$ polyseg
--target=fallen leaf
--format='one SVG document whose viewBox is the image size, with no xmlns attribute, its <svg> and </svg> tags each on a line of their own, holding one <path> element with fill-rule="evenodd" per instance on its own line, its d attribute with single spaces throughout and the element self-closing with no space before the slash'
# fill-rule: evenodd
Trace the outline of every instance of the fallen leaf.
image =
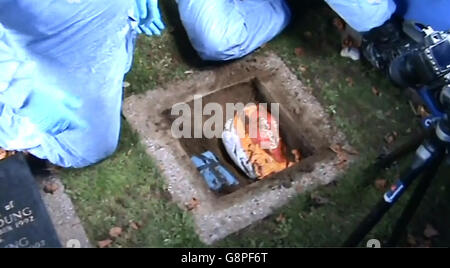
<svg viewBox="0 0 450 268">
<path fill-rule="evenodd" d="M 284 223 L 286 220 L 285 216 L 283 215 L 285 214 L 280 213 L 282 214 L 278 214 L 280 215 L 276 218 L 276 222 L 279 223 Z"/>
<path fill-rule="evenodd" d="M 353 87 L 354 86 L 354 82 L 352 78 L 350 77 L 348 77 L 345 79 L 349 87 Z"/>
<path fill-rule="evenodd" d="M 2 149 L 0 149 L 0 160 L 6 159 L 8 155 L 8 152 Z"/>
<path fill-rule="evenodd" d="M 376 189 L 381 190 L 379 191 L 383 191 L 386 190 L 387 186 L 387 180 L 385 179 L 376 179 L 375 181 L 375 185 Z"/>
<path fill-rule="evenodd" d="M 98 243 L 98 247 L 101 248 L 105 248 L 110 246 L 113 242 L 111 239 L 105 239 L 107 240 L 99 241 Z"/>
<path fill-rule="evenodd" d="M 386 143 L 391 144 L 395 141 L 398 135 L 397 132 L 394 131 L 394 132 L 389 133 L 385 135 L 384 139 Z"/>
<path fill-rule="evenodd" d="M 312 33 L 310 31 L 306 31 L 305 33 L 304 31 L 304 36 L 308 38 L 311 38 L 312 37 Z"/>
<path fill-rule="evenodd" d="M 425 118 L 430 116 L 430 114 L 423 105 L 419 105 L 417 109 L 418 115 L 420 115 L 421 118 Z"/>
<path fill-rule="evenodd" d="M 346 23 L 341 18 L 337 18 L 337 17 L 333 19 L 333 25 L 340 31 L 344 31 L 346 27 Z"/>
<path fill-rule="evenodd" d="M 299 47 L 298 47 L 293 51 L 295 51 L 295 55 L 298 57 L 302 57 L 304 55 L 304 51 L 303 48 Z"/>
<path fill-rule="evenodd" d="M 7 151 L 3 149 L 0 148 L 0 160 L 3 160 L 13 155 L 15 155 L 15 151 Z"/>
<path fill-rule="evenodd" d="M 381 92 L 375 87 L 372 87 L 372 91 L 374 95 L 379 96 L 377 97 L 381 96 Z"/>
<path fill-rule="evenodd" d="M 140 228 L 140 224 L 139 224 L 136 222 L 132 221 L 130 224 L 130 227 L 135 230 L 138 230 Z"/>
<path fill-rule="evenodd" d="M 122 228 L 118 227 L 114 227 L 110 229 L 109 234 L 112 238 L 116 238 L 120 236 L 122 233 Z"/>
<path fill-rule="evenodd" d="M 355 150 L 352 148 L 347 148 L 343 146 L 340 148 L 346 152 L 351 155 L 359 155 L 359 152 Z"/>
<path fill-rule="evenodd" d="M 424 232 L 424 236 L 428 238 L 431 238 L 439 235 L 439 233 L 431 224 L 427 224 L 425 229 Z"/>
<path fill-rule="evenodd" d="M 193 70 L 188 70 L 183 73 L 185 74 L 193 74 L 194 73 Z"/>
<path fill-rule="evenodd" d="M 295 189 L 297 193 L 303 193 L 305 189 L 304 188 L 301 184 L 300 184 L 296 186 Z"/>
<path fill-rule="evenodd" d="M 298 69 L 299 69 L 300 72 L 306 72 L 307 71 L 307 67 L 303 66 L 305 65 L 300 65 Z"/>
<path fill-rule="evenodd" d="M 338 160 L 336 164 L 335 162 L 335 165 L 342 169 L 343 168 L 345 167 L 348 162 L 349 158 L 347 153 L 343 149 L 341 145 L 336 144 L 336 145 L 329 146 L 331 150 L 336 153 Z"/>
<path fill-rule="evenodd" d="M 59 187 L 57 183 L 53 182 L 49 182 L 44 185 L 43 191 L 48 194 L 53 194 L 57 191 Z"/>
<path fill-rule="evenodd" d="M 356 45 L 354 45 L 354 40 L 349 36 L 348 36 L 342 40 L 342 47 L 345 48 L 352 48 Z"/>
<path fill-rule="evenodd" d="M 198 207 L 200 203 L 195 197 L 194 197 L 186 206 L 189 211 L 190 211 Z"/>
</svg>

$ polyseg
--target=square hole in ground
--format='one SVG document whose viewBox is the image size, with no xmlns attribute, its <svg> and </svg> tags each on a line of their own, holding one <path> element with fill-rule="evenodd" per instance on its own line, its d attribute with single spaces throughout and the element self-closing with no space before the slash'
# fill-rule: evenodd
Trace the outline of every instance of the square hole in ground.
<svg viewBox="0 0 450 268">
<path fill-rule="evenodd" d="M 295 163 L 295 157 L 292 153 L 292 150 L 299 150 L 302 162 L 314 154 L 315 148 L 302 133 L 302 127 L 294 121 L 293 117 L 290 111 L 284 107 L 285 104 L 276 102 L 273 97 L 278 89 L 268 88 L 256 77 L 216 91 L 201 97 L 201 99 L 193 100 L 187 103 L 191 111 L 195 111 L 196 102 L 199 107 L 196 109 L 202 112 L 207 104 L 216 104 L 220 105 L 222 117 L 222 122 L 226 122 L 229 107 L 235 107 L 239 102 L 243 105 L 254 104 L 264 104 L 270 114 L 272 104 L 277 104 L 279 108 L 279 133 L 285 146 L 284 152 L 289 162 Z M 228 169 L 239 182 L 236 186 L 225 186 L 218 191 L 213 191 L 219 197 L 235 192 L 253 183 L 259 182 L 259 180 L 249 178 L 233 161 L 228 154 L 220 137 L 206 138 L 204 134 L 201 138 L 194 138 L 195 133 L 202 133 L 205 122 L 217 115 L 201 115 L 201 123 L 196 125 L 194 121 L 195 115 L 190 114 L 191 138 L 180 138 L 179 142 L 189 157 L 200 155 L 207 151 L 213 152 L 219 158 L 219 163 Z M 279 180 L 285 177 L 278 174 L 293 168 L 301 163 L 300 162 L 282 171 L 274 173 L 264 178 L 264 180 Z M 165 110 L 163 113 L 168 120 L 170 126 L 177 117 L 171 115 L 171 110 Z M 223 131 L 223 123 L 219 126 Z M 203 177 L 199 176 L 205 182 Z"/>
<path fill-rule="evenodd" d="M 336 179 L 338 174 L 344 170 L 336 164 L 340 162 L 334 152 L 329 149 L 330 145 L 348 146 L 345 137 L 330 120 L 329 116 L 308 88 L 303 85 L 278 56 L 271 54 L 263 56 L 253 56 L 218 67 L 195 72 L 186 79 L 169 84 L 155 90 L 149 90 L 145 94 L 130 96 L 124 102 L 124 114 L 127 120 L 138 133 L 141 141 L 147 152 L 155 162 L 166 181 L 167 189 L 175 202 L 192 213 L 198 235 L 205 243 L 210 244 L 246 227 L 255 222 L 266 217 L 285 204 L 293 197 Z M 298 164 L 264 179 L 253 183 L 233 165 L 224 150 L 220 139 L 178 139 L 172 136 L 170 111 L 174 105 L 181 103 L 192 105 L 195 95 L 202 95 L 203 106 L 211 102 L 219 103 L 222 107 L 226 103 L 279 103 L 280 133 L 288 148 L 300 149 L 303 159 Z M 203 177 L 193 164 L 189 157 L 203 153 L 208 150 L 214 151 L 220 159 L 239 179 L 241 186 L 219 193 L 210 190 Z"/>
</svg>

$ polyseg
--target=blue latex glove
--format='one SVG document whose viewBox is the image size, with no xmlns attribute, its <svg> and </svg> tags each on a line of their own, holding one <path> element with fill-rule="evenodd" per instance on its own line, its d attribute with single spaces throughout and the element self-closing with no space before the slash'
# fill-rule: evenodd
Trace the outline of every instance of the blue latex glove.
<svg viewBox="0 0 450 268">
<path fill-rule="evenodd" d="M 150 36 L 155 35 L 160 35 L 165 28 L 158 5 L 158 0 L 136 0 L 137 8 L 139 18 L 139 22 L 138 33 L 144 33 Z"/>
<path fill-rule="evenodd" d="M 25 101 L 22 107 L 16 109 L 16 114 L 20 116 L 27 117 L 40 131 L 45 132 L 51 135 L 57 135 L 64 131 L 82 128 L 86 127 L 85 123 L 77 115 L 75 111 L 81 107 L 81 101 L 73 96 L 70 96 L 62 91 L 57 89 L 53 89 L 51 84 L 44 84 L 31 78 L 25 79 L 19 79 L 13 80 L 9 89 L 11 93 L 16 89 L 19 90 L 24 87 L 30 86 L 32 90 Z"/>
</svg>

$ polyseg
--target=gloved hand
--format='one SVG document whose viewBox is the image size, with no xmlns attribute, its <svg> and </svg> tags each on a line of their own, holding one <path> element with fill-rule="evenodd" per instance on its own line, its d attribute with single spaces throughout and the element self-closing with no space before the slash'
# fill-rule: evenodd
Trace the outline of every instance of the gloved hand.
<svg viewBox="0 0 450 268">
<path fill-rule="evenodd" d="M 20 79 L 13 81 L 9 91 L 14 92 L 15 89 L 20 90 L 22 87 L 31 85 L 31 92 L 26 99 L 22 106 L 16 110 L 16 114 L 28 118 L 41 131 L 53 135 L 57 135 L 64 131 L 79 128 L 86 128 L 86 123 L 77 116 L 76 112 L 81 106 L 81 100 L 69 95 L 58 89 L 53 89 L 50 84 L 44 84 L 37 87 L 38 82 L 28 79 Z"/>
<path fill-rule="evenodd" d="M 139 23 L 138 32 L 140 33 L 144 33 L 150 36 L 155 35 L 161 35 L 161 33 L 165 28 L 158 5 L 158 0 L 136 0 L 137 10 L 139 19 Z"/>
</svg>

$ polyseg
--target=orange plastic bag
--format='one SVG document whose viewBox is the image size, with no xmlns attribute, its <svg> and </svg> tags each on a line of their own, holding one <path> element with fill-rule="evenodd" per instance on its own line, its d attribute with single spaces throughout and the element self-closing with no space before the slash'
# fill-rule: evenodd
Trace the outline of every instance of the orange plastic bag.
<svg viewBox="0 0 450 268">
<path fill-rule="evenodd" d="M 242 115 L 237 113 L 235 115 L 232 124 L 228 124 L 225 135 L 222 135 L 225 147 L 230 156 L 237 165 L 251 178 L 264 179 L 272 174 L 277 173 L 287 168 L 295 163 L 288 160 L 286 156 L 286 147 L 279 133 L 279 128 L 277 120 L 262 106 L 258 105 L 248 105 L 243 111 Z M 300 156 L 296 154 L 296 160 L 300 161 Z"/>
</svg>

